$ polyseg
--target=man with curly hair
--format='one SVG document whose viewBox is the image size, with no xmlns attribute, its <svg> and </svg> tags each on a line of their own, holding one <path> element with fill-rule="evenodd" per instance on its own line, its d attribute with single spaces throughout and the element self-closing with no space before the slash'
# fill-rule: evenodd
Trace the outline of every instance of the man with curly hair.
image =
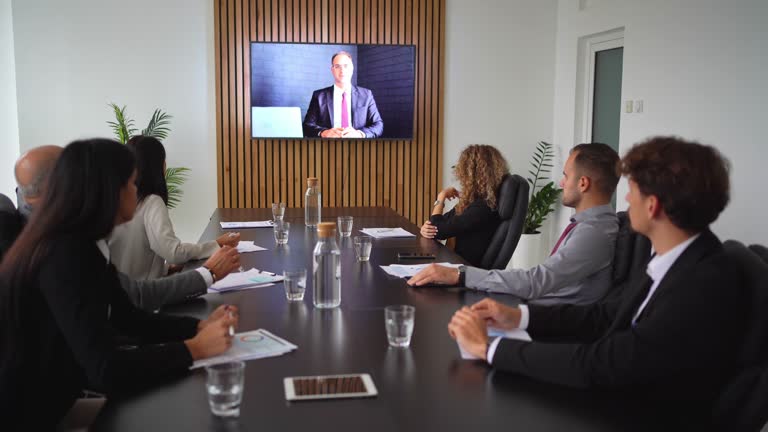
<svg viewBox="0 0 768 432">
<path fill-rule="evenodd" d="M 618 220 L 610 202 L 619 179 L 618 167 L 619 155 L 605 143 L 578 144 L 573 148 L 565 165 L 560 186 L 563 190 L 562 201 L 564 206 L 574 208 L 575 212 L 569 224 L 553 247 L 551 254 L 543 263 L 529 269 L 489 270 L 472 267 L 462 267 L 458 269 L 432 264 L 417 274 L 407 282 L 413 286 L 432 284 L 458 285 L 484 291 L 511 294 L 531 303 L 542 304 L 566 303 L 573 304 L 591 304 L 602 298 L 611 287 L 611 275 L 615 243 L 618 232 Z"/>
</svg>

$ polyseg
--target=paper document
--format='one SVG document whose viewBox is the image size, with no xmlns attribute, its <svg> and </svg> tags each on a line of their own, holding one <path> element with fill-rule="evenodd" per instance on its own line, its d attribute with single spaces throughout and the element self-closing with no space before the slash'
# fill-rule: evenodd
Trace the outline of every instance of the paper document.
<svg viewBox="0 0 768 432">
<path fill-rule="evenodd" d="M 378 239 L 385 238 L 410 237 L 415 237 L 415 234 L 413 234 L 400 227 L 394 228 L 364 228 L 359 231 L 370 236 Z"/>
<path fill-rule="evenodd" d="M 274 282 L 278 282 L 283 280 L 283 276 L 268 272 L 261 271 L 255 268 L 244 272 L 233 272 L 215 283 L 209 288 L 208 292 L 226 292 L 228 291 L 263 287 L 273 285 Z"/>
<path fill-rule="evenodd" d="M 517 329 L 509 330 L 507 331 L 496 328 L 490 327 L 487 330 L 491 343 L 496 337 L 500 337 L 519 340 L 527 342 L 531 342 L 532 340 L 529 334 L 525 330 Z M 457 342 L 461 355 L 462 359 L 477 359 L 479 358 L 465 351 Z"/>
<path fill-rule="evenodd" d="M 265 221 L 251 221 L 229 222 L 220 222 L 221 228 L 224 229 L 253 228 L 265 228 L 274 226 L 274 222 L 270 220 Z"/>
<path fill-rule="evenodd" d="M 256 245 L 250 241 L 239 241 L 237 248 L 238 253 L 246 253 L 250 252 L 263 251 L 268 249 Z"/>
<path fill-rule="evenodd" d="M 235 334 L 232 346 L 223 354 L 194 362 L 190 369 L 239 360 L 241 361 L 279 356 L 299 348 L 297 346 L 263 329 L 257 330 Z"/>
<path fill-rule="evenodd" d="M 409 265 L 397 264 L 393 264 L 388 266 L 380 266 L 385 272 L 393 276 L 400 278 L 408 278 L 413 277 L 417 273 L 423 269 L 432 264 L 419 264 Z M 443 266 L 457 268 L 462 264 L 456 264 L 443 262 L 441 263 L 435 263 Z"/>
</svg>

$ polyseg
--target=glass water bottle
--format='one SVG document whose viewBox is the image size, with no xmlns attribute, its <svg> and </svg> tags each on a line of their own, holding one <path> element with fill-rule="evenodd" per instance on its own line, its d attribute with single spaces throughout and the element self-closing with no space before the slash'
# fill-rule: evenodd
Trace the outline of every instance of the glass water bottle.
<svg viewBox="0 0 768 432">
<path fill-rule="evenodd" d="M 321 194 L 318 183 L 318 179 L 315 177 L 308 177 L 307 182 L 308 188 L 305 194 L 305 223 L 307 227 L 315 227 L 320 223 L 321 217 Z"/>
<path fill-rule="evenodd" d="M 315 307 L 320 308 L 334 308 L 339 306 L 341 302 L 341 254 L 335 239 L 336 224 L 331 222 L 318 223 L 318 241 L 314 249 L 313 256 L 313 302 Z"/>
</svg>

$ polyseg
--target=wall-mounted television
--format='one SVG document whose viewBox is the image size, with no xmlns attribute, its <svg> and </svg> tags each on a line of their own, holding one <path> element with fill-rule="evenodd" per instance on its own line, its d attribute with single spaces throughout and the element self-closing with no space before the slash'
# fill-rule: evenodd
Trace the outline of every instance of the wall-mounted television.
<svg viewBox="0 0 768 432">
<path fill-rule="evenodd" d="M 332 44 L 251 42 L 251 134 L 253 138 L 294 138 L 413 139 L 414 123 L 415 45 Z M 334 56 L 341 52 L 348 53 Z"/>
</svg>

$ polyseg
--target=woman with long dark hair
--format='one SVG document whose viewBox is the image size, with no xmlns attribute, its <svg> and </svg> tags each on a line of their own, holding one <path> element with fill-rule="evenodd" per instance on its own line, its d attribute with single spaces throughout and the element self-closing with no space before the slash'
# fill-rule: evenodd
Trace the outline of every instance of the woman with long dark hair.
<svg viewBox="0 0 768 432">
<path fill-rule="evenodd" d="M 133 220 L 115 229 L 109 241 L 109 246 L 115 266 L 122 272 L 133 278 L 142 280 L 159 278 L 167 274 L 169 265 L 182 264 L 190 260 L 206 258 L 225 245 L 236 247 L 241 236 L 237 233 L 224 234 L 216 240 L 203 243 L 184 243 L 175 234 L 168 210 L 168 192 L 165 178 L 166 156 L 164 146 L 155 138 L 147 136 L 134 136 L 126 144 L 134 151 L 137 167 L 138 206 Z"/>
<path fill-rule="evenodd" d="M 221 306 L 206 320 L 147 313 L 135 308 L 121 286 L 104 240 L 116 226 L 130 220 L 136 208 L 134 156 L 125 146 L 108 139 L 75 141 L 65 148 L 52 172 L 40 206 L 0 264 L 0 417 L 12 431 L 22 419 L 26 430 L 50 430 L 64 415 L 84 388 L 111 396 L 147 386 L 169 377 L 185 373 L 194 360 L 220 354 L 232 344 L 228 329 L 237 323 L 236 315 L 230 317 L 233 306 Z"/>
<path fill-rule="evenodd" d="M 460 185 L 461 191 L 451 187 L 446 188 L 439 193 L 433 207 L 432 216 L 421 227 L 422 236 L 441 240 L 455 237 L 456 241 L 455 251 L 473 266 L 480 266 L 485 251 L 501 221 L 497 209 L 497 195 L 504 177 L 509 174 L 507 163 L 501 153 L 494 146 L 474 144 L 469 146 L 462 151 L 454 168 L 454 174 Z M 458 199 L 456 206 L 443 215 L 445 201 Z"/>
</svg>

